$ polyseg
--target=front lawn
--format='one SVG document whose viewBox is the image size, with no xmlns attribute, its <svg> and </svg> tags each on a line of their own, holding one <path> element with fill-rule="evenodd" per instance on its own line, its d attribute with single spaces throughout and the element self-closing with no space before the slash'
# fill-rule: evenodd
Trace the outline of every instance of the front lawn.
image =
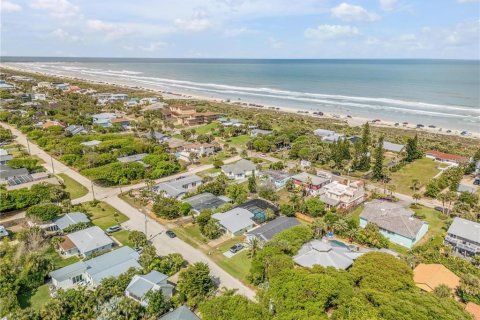
<svg viewBox="0 0 480 320">
<path fill-rule="evenodd" d="M 195 128 L 195 132 L 198 134 L 208 134 L 212 132 L 211 130 L 214 129 L 218 128 L 219 125 L 221 125 L 217 122 L 213 122 L 208 124 Z"/>
<path fill-rule="evenodd" d="M 251 264 L 251 260 L 248 256 L 248 248 L 244 249 L 230 258 L 228 258 L 222 254 L 230 249 L 229 248 L 235 244 L 243 242 L 244 238 L 242 237 L 234 237 L 222 243 L 216 247 L 211 255 L 212 259 L 223 269 L 229 273 L 236 278 L 240 280 L 246 284 L 248 284 L 247 277 L 248 276 Z"/>
<path fill-rule="evenodd" d="M 202 244 L 206 244 L 208 241 L 201 233 L 199 229 L 198 225 L 190 223 L 180 227 L 178 227 L 172 230 L 177 234 L 177 235 L 180 239 L 186 242 L 192 246 L 196 248 L 197 248 Z"/>
<path fill-rule="evenodd" d="M 412 195 L 414 192 L 412 188 L 412 179 L 418 179 L 420 183 L 417 189 L 417 193 L 420 188 L 428 183 L 439 171 L 437 168 L 438 164 L 431 159 L 424 158 L 415 161 L 412 163 L 408 164 L 396 172 L 392 173 L 390 177 L 391 179 L 390 184 L 395 185 L 396 187 L 396 192 L 409 195 Z"/>
<path fill-rule="evenodd" d="M 136 246 L 128 239 L 130 232 L 129 230 L 122 230 L 117 232 L 112 233 L 112 236 L 122 244 L 122 245 L 132 247 L 130 248 L 134 248 Z"/>
<path fill-rule="evenodd" d="M 71 199 L 76 199 L 84 196 L 88 193 L 88 189 L 67 175 L 63 173 L 58 174 L 58 175 L 63 181 L 65 187 L 65 191 L 69 192 L 71 197 Z"/>
<path fill-rule="evenodd" d="M 231 145 L 237 146 L 244 145 L 252 138 L 248 135 L 239 135 L 241 136 L 232 137 L 227 139 L 225 142 Z"/>
<path fill-rule="evenodd" d="M 55 251 L 53 247 L 52 247 L 44 254 L 50 257 L 53 265 L 53 269 L 55 270 L 61 268 L 79 261 L 80 260 L 77 256 L 73 256 L 65 258 Z"/>
<path fill-rule="evenodd" d="M 42 306 L 44 306 L 51 298 L 47 284 L 44 284 L 33 291 L 29 292 L 22 293 L 18 298 L 21 308 L 25 308 L 30 307 L 36 310 L 40 310 Z"/>
<path fill-rule="evenodd" d="M 127 217 L 106 203 L 104 202 L 99 202 L 94 207 L 93 202 L 89 202 L 83 204 L 86 210 L 90 214 L 90 218 L 93 224 L 99 227 L 104 230 L 111 226 L 118 225 L 128 220 L 128 217 Z"/>
</svg>

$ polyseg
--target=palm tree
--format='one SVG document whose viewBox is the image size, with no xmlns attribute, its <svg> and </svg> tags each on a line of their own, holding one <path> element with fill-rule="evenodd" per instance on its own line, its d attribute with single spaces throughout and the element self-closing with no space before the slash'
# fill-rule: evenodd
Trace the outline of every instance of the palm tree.
<svg viewBox="0 0 480 320">
<path fill-rule="evenodd" d="M 412 197 L 415 201 L 415 205 L 418 203 L 418 200 L 422 199 L 421 198 L 421 194 L 417 193 L 414 193 L 412 196 Z"/>
<path fill-rule="evenodd" d="M 447 201 L 447 197 L 445 193 L 441 193 L 437 195 L 437 200 L 438 200 L 442 202 L 442 214 L 445 214 L 445 202 Z"/>
<path fill-rule="evenodd" d="M 315 238 L 321 238 L 326 232 L 328 227 L 325 221 L 321 218 L 316 218 L 314 221 L 313 226 L 314 234 Z"/>
<path fill-rule="evenodd" d="M 388 191 L 390 192 L 390 196 L 393 196 L 394 191 L 395 193 L 396 187 L 396 186 L 392 184 L 388 184 L 387 187 Z"/>
<path fill-rule="evenodd" d="M 416 192 L 416 188 L 419 186 L 420 182 L 418 179 L 415 178 L 411 180 L 413 191 Z"/>
<path fill-rule="evenodd" d="M 292 205 L 292 207 L 295 209 L 293 210 L 298 210 L 300 202 L 300 198 L 301 199 L 298 194 L 294 193 L 291 196 L 290 194 L 289 200 Z"/>
<path fill-rule="evenodd" d="M 448 201 L 448 212 L 450 215 L 452 203 L 456 201 L 457 199 L 457 194 L 453 191 L 450 191 L 446 192 L 446 201 Z"/>
<path fill-rule="evenodd" d="M 257 253 L 260 248 L 260 242 L 258 238 L 256 237 L 251 237 L 253 238 L 249 238 L 248 243 L 249 249 L 248 254 L 249 258 L 251 258 L 255 257 Z"/>
</svg>

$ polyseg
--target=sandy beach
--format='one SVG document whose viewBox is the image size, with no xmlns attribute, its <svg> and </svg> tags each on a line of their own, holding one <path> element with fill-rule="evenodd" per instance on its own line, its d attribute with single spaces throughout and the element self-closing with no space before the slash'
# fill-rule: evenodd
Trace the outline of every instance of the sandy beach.
<svg viewBox="0 0 480 320">
<path fill-rule="evenodd" d="M 383 120 L 380 114 L 374 118 L 359 117 L 340 113 L 336 114 L 325 112 L 321 115 L 313 113 L 316 111 L 308 111 L 299 108 L 291 107 L 268 105 L 262 104 L 259 108 L 259 105 L 247 100 L 239 100 L 229 101 L 205 95 L 194 95 L 156 89 L 139 83 L 134 85 L 128 85 L 119 80 L 117 81 L 98 81 L 84 77 L 78 76 L 71 76 L 47 72 L 40 72 L 33 70 L 16 67 L 9 65 L 3 65 L 2 67 L 15 71 L 26 72 L 46 76 L 52 76 L 66 79 L 82 81 L 93 83 L 110 85 L 128 89 L 134 89 L 146 91 L 161 95 L 164 100 L 180 99 L 219 102 L 257 110 L 274 110 L 285 112 L 326 119 L 332 119 L 344 121 L 351 127 L 360 126 L 367 122 L 374 126 L 413 130 L 421 132 L 429 132 L 437 134 L 451 135 L 471 138 L 480 139 L 480 132 L 471 132 L 467 135 L 462 135 L 460 130 L 447 128 L 431 127 L 424 124 L 424 127 L 418 128 L 416 123 L 398 122 Z"/>
</svg>

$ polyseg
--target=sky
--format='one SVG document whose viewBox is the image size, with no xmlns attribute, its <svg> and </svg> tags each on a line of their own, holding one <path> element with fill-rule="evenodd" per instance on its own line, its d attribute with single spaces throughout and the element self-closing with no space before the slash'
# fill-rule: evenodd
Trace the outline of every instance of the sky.
<svg viewBox="0 0 480 320">
<path fill-rule="evenodd" d="M 181 58 L 415 58 L 480 59 L 480 0 L 348 0 L 344 1 L 324 0 L 95 0 L 0 0 L 0 55 L 6 56 L 128 57 Z"/>
</svg>

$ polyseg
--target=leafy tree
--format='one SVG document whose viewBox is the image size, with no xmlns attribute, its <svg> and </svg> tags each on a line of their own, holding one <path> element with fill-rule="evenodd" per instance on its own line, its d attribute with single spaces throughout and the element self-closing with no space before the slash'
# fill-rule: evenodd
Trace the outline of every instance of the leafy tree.
<svg viewBox="0 0 480 320">
<path fill-rule="evenodd" d="M 281 161 L 276 161 L 278 162 L 271 163 L 269 167 L 270 169 L 275 170 L 283 170 L 285 167 L 284 163 Z"/>
<path fill-rule="evenodd" d="M 277 234 L 272 238 L 277 241 L 283 240 L 287 242 L 291 247 L 292 253 L 296 253 L 301 246 L 305 243 L 312 239 L 313 239 L 313 232 L 309 226 L 303 225 L 298 225 L 287 229 Z"/>
<path fill-rule="evenodd" d="M 439 286 L 435 287 L 432 293 L 439 297 L 443 299 L 452 297 L 452 291 L 448 286 L 444 284 L 440 284 Z"/>
<path fill-rule="evenodd" d="M 216 239 L 222 235 L 222 230 L 219 226 L 217 221 L 214 219 L 210 219 L 205 226 L 201 230 L 203 235 L 209 239 Z"/>
<path fill-rule="evenodd" d="M 232 184 L 226 188 L 226 195 L 236 203 L 239 204 L 244 203 L 247 198 L 247 192 L 243 185 L 237 184 Z"/>
<path fill-rule="evenodd" d="M 290 217 L 295 215 L 295 211 L 293 207 L 294 206 L 292 206 L 288 204 L 281 204 L 280 207 L 280 211 L 283 215 L 288 216 Z"/>
<path fill-rule="evenodd" d="M 257 191 L 257 186 L 256 177 L 254 173 L 248 178 L 248 189 L 250 193 L 256 193 Z"/>
<path fill-rule="evenodd" d="M 136 247 L 143 246 L 144 246 L 148 243 L 146 235 L 142 232 L 135 230 L 131 230 L 128 236 L 129 241 L 133 243 Z"/>
<path fill-rule="evenodd" d="M 414 160 L 422 158 L 423 155 L 418 146 L 418 136 L 416 135 L 415 134 L 414 138 L 409 138 L 407 141 L 406 150 L 405 161 L 408 162 L 413 162 Z"/>
<path fill-rule="evenodd" d="M 374 161 L 373 174 L 372 178 L 376 180 L 381 180 L 384 176 L 383 166 L 384 156 L 383 141 L 383 137 L 384 136 L 380 137 L 376 148 L 374 154 Z"/>
<path fill-rule="evenodd" d="M 82 230 L 88 228 L 92 226 L 92 223 L 90 222 L 80 222 L 73 225 L 71 225 L 64 229 L 63 230 L 64 233 L 70 233 Z"/>
<path fill-rule="evenodd" d="M 62 211 L 61 207 L 58 206 L 54 204 L 48 203 L 46 204 L 40 204 L 32 206 L 31 207 L 27 209 L 26 214 L 27 217 L 33 217 L 38 219 L 42 221 L 48 221 L 53 219 L 61 215 Z"/>
<path fill-rule="evenodd" d="M 180 273 L 178 282 L 177 286 L 177 290 L 181 292 L 186 298 L 187 304 L 191 306 L 195 306 L 202 302 L 209 296 L 213 294 L 215 287 L 215 285 L 210 275 L 210 271 L 208 265 L 202 262 L 198 262 L 188 267 Z"/>
<path fill-rule="evenodd" d="M 273 202 L 278 201 L 279 197 L 279 196 L 275 189 L 273 185 L 269 183 L 264 183 L 259 187 L 258 194 L 260 197 Z"/>
<path fill-rule="evenodd" d="M 251 301 L 245 297 L 240 295 L 223 295 L 219 297 L 216 297 L 201 304 L 199 308 L 202 315 L 202 319 L 207 320 L 242 320 L 246 319 L 253 320 L 265 320 L 271 318 L 267 310 L 261 305 Z"/>
<path fill-rule="evenodd" d="M 169 198 L 160 196 L 155 201 L 153 205 L 153 212 L 158 216 L 167 219 L 174 219 L 179 217 L 181 213 L 181 202 L 173 198 Z"/>
<path fill-rule="evenodd" d="M 324 214 L 325 212 L 325 207 L 324 203 L 317 198 L 315 197 L 310 197 L 312 198 L 308 198 L 305 202 L 305 210 L 309 215 L 313 217 L 317 217 Z"/>
<path fill-rule="evenodd" d="M 368 223 L 366 227 L 359 230 L 355 233 L 354 238 L 356 242 L 370 246 L 378 248 L 387 248 L 389 244 L 388 239 L 383 236 L 379 231 L 378 226 L 372 223 Z"/>
<path fill-rule="evenodd" d="M 37 159 L 31 158 L 14 158 L 8 162 L 8 166 L 12 168 L 26 168 L 30 173 L 34 170 L 39 168 L 38 161 Z"/>
<path fill-rule="evenodd" d="M 150 290 L 146 296 L 148 303 L 146 310 L 149 317 L 156 319 L 160 316 L 168 311 L 172 304 L 163 295 L 161 290 Z"/>
</svg>

